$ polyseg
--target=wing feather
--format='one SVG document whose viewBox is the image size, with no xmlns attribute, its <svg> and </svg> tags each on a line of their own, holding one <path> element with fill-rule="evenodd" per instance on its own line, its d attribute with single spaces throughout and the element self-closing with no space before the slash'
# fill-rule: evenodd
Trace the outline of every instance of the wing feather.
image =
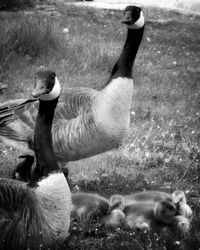
<svg viewBox="0 0 200 250">
<path fill-rule="evenodd" d="M 16 140 L 26 141 L 29 136 L 33 133 L 35 122 L 38 110 L 38 101 L 30 99 L 31 100 L 19 99 L 21 100 L 11 101 L 7 102 L 0 105 L 0 136 L 7 137 L 11 139 Z M 54 119 L 54 123 L 58 124 L 68 123 L 70 120 L 75 118 L 85 110 L 83 109 L 90 107 L 93 101 L 93 97 L 95 94 L 95 90 L 84 88 L 69 88 L 59 102 L 56 110 Z"/>
<path fill-rule="evenodd" d="M 28 245 L 32 235 L 29 235 L 31 231 L 31 227 L 35 227 L 35 223 L 39 225 L 38 220 L 41 219 L 38 215 L 38 211 L 36 195 L 31 189 L 26 186 L 26 184 L 21 182 L 2 178 L 0 180 L 0 245 L 1 249 L 8 249 L 12 250 L 17 249 L 22 249 L 19 247 L 24 246 L 25 250 Z M 40 237 L 39 234 L 35 233 L 36 237 Z"/>
<path fill-rule="evenodd" d="M 85 111 L 86 107 L 87 109 L 93 105 L 95 97 L 97 93 L 97 91 L 93 89 L 87 88 L 68 88 L 63 96 L 61 96 L 60 100 L 57 106 L 54 118 L 54 119 L 55 124 L 60 119 L 64 119 L 66 122 L 70 120 L 75 118 Z"/>
</svg>

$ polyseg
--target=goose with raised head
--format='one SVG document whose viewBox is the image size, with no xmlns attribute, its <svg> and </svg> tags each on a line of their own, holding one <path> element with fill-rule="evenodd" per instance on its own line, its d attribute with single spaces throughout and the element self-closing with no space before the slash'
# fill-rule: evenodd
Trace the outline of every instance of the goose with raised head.
<svg viewBox="0 0 200 250">
<path fill-rule="evenodd" d="M 121 142 L 123 137 L 129 126 L 130 120 L 130 112 L 133 94 L 133 88 L 132 69 L 143 35 L 145 25 L 143 11 L 138 6 L 128 6 L 125 10 L 125 16 L 121 23 L 126 24 L 128 32 L 124 47 L 113 69 L 110 77 L 104 89 L 98 91 L 90 88 L 67 88 L 65 93 L 60 100 L 56 109 L 52 129 L 53 145 L 57 160 L 61 162 L 66 162 L 81 159 L 104 152 L 118 146 Z M 38 110 L 38 102 L 34 100 L 28 100 L 23 99 L 6 102 L 0 105 L 0 140 L 8 145 L 19 148 L 25 152 L 29 151 L 27 145 L 27 141 L 33 133 L 36 118 L 36 114 Z"/>
<path fill-rule="evenodd" d="M 68 184 L 63 173 L 59 169 L 53 149 L 52 142 L 51 130 L 54 113 L 60 93 L 60 86 L 54 73 L 50 71 L 41 71 L 37 73 L 37 79 L 33 93 L 34 97 L 39 97 L 39 103 L 38 114 L 36 120 L 34 134 L 34 140 L 37 171 L 32 175 L 29 183 L 22 182 L 3 178 L 0 179 L 0 249 L 5 250 L 28 249 L 34 250 L 45 249 L 65 240 L 67 236 L 70 223 L 70 215 L 72 207 L 71 199 L 71 195 Z"/>
</svg>

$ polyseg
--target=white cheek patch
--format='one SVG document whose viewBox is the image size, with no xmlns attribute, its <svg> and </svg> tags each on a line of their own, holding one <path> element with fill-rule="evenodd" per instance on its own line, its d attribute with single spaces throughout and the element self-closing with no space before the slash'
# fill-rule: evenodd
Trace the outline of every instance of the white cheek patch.
<svg viewBox="0 0 200 250">
<path fill-rule="evenodd" d="M 48 101 L 56 99 L 60 94 L 61 90 L 60 84 L 56 76 L 55 78 L 55 84 L 53 88 L 50 93 L 41 95 L 39 98 L 41 100 Z"/>
<path fill-rule="evenodd" d="M 131 29 L 139 29 L 143 27 L 145 23 L 143 12 L 141 10 L 140 15 L 140 17 L 134 24 L 130 25 L 128 25 L 128 28 Z"/>
</svg>

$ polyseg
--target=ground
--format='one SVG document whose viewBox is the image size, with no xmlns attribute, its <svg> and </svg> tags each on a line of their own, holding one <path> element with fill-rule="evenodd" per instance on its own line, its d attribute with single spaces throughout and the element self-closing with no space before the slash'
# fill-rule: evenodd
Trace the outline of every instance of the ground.
<svg viewBox="0 0 200 250">
<path fill-rule="evenodd" d="M 161 1 L 153 0 L 137 0 L 133 3 L 135 3 L 143 7 L 158 7 L 170 9 L 176 9 L 183 12 L 189 12 L 200 13 L 200 4 L 199 0 L 159 0 Z M 86 1 L 88 2 L 76 0 L 75 1 L 71 0 L 66 0 L 64 1 L 70 2 L 74 2 L 78 6 L 87 6 L 99 8 L 110 9 L 123 9 L 126 7 L 125 6 L 133 4 L 132 0 L 122 0 L 124 1 L 118 0 L 98 0 Z"/>
<path fill-rule="evenodd" d="M 193 15 L 184 15 L 175 11 L 166 11 L 154 8 L 146 8 L 145 12 L 146 24 L 145 34 L 135 62 L 133 73 L 134 85 L 134 93 L 131 114 L 131 122 L 130 127 L 121 145 L 118 149 L 90 158 L 68 164 L 72 191 L 84 191 L 98 193 L 106 197 L 116 193 L 125 194 L 137 191 L 148 190 L 160 190 L 168 192 L 178 189 L 185 191 L 188 203 L 193 209 L 194 217 L 190 234 L 183 236 L 179 236 L 164 234 L 159 236 L 153 233 L 121 230 L 119 229 L 107 232 L 97 224 L 92 225 L 88 230 L 83 229 L 82 225 L 72 224 L 69 238 L 64 245 L 54 249 L 154 249 L 158 250 L 167 249 L 195 250 L 200 249 L 200 202 L 199 198 L 200 184 L 200 83 L 200 17 Z M 86 9 L 60 3 L 55 6 L 38 7 L 34 10 L 23 12 L 0 12 L 0 82 L 1 89 L 0 101 L 24 97 L 29 97 L 33 82 L 34 73 L 41 65 L 56 72 L 64 90 L 69 86 L 87 86 L 95 88 L 103 87 L 122 48 L 126 35 L 126 28 L 119 22 L 123 15 L 122 11 Z M 0 144 L 0 176 L 10 178 L 20 150 L 13 149 Z"/>
</svg>

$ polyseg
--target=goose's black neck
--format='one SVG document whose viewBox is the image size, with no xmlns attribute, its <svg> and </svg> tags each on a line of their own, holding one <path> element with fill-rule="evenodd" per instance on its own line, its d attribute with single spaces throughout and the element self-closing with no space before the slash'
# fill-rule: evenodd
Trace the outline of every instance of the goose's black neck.
<svg viewBox="0 0 200 250">
<path fill-rule="evenodd" d="M 142 28 L 138 29 L 128 29 L 127 37 L 125 43 L 125 44 L 120 56 L 117 61 L 113 69 L 108 83 L 113 79 L 117 78 L 118 77 L 123 77 L 132 78 L 132 70 L 135 59 L 141 42 L 143 35 L 144 29 L 144 25 Z"/>
<path fill-rule="evenodd" d="M 51 132 L 54 113 L 58 101 L 58 97 L 57 99 L 50 101 L 44 101 L 40 100 L 39 103 L 39 109 L 34 132 L 34 145 L 36 160 L 36 167 L 34 173 L 32 177 L 32 183 L 36 182 L 42 177 L 48 176 L 49 173 L 60 170 L 59 169 L 59 168 L 55 155 L 53 148 L 52 137 L 52 132 Z"/>
</svg>

